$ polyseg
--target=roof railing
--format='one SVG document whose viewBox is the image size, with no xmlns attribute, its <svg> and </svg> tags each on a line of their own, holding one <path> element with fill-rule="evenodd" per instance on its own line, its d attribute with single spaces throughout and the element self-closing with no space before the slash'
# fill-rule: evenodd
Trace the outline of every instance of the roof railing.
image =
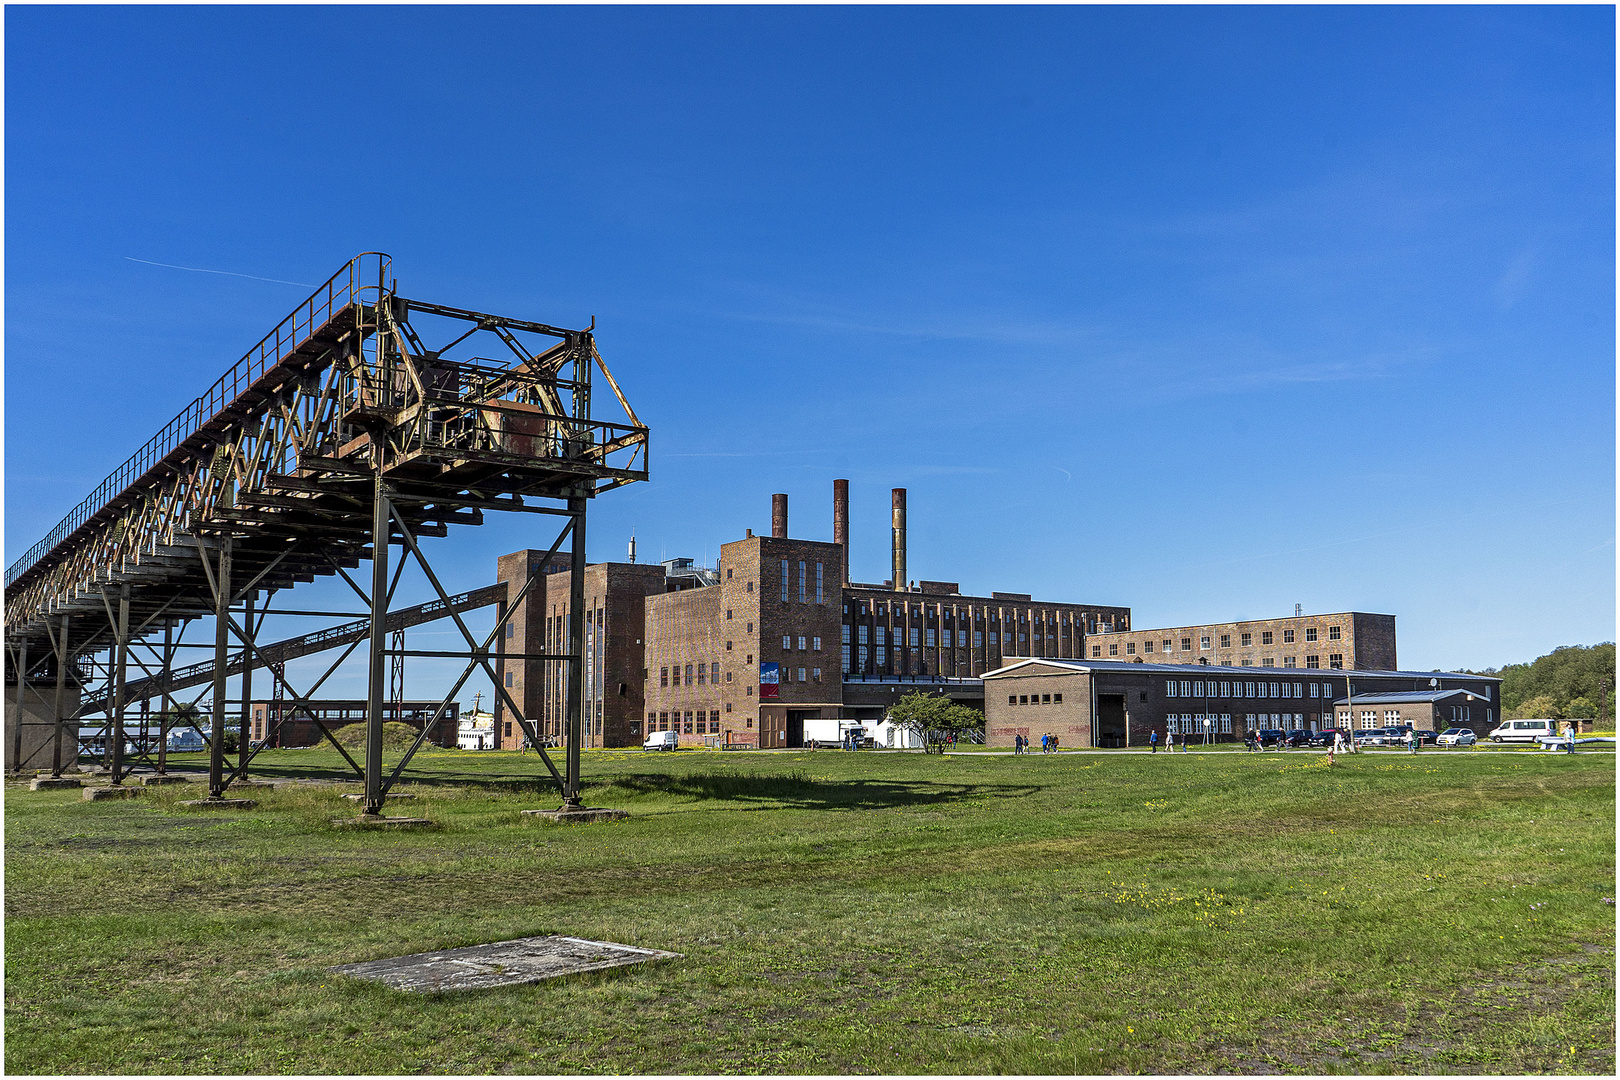
<svg viewBox="0 0 1620 1080">
<path fill-rule="evenodd" d="M 313 292 L 210 387 L 108 477 L 45 537 L 7 568 L 5 582 L 7 588 L 210 420 L 219 414 L 336 313 L 368 292 L 381 296 L 392 259 L 386 253 L 368 252 L 355 256 Z"/>
</svg>

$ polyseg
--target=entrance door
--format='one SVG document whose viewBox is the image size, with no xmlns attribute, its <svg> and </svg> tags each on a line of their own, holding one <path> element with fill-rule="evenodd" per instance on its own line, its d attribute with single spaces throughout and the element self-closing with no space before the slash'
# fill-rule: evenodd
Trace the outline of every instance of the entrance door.
<svg viewBox="0 0 1620 1080">
<path fill-rule="evenodd" d="M 787 711 L 786 724 L 786 740 L 785 745 L 789 748 L 804 748 L 804 727 L 806 718 L 814 718 L 819 714 L 819 710 L 799 710 L 791 709 Z"/>
<path fill-rule="evenodd" d="M 1098 747 L 1117 748 L 1125 746 L 1127 737 L 1125 699 L 1124 694 L 1098 694 L 1097 699 L 1097 718 L 1096 737 Z"/>
</svg>

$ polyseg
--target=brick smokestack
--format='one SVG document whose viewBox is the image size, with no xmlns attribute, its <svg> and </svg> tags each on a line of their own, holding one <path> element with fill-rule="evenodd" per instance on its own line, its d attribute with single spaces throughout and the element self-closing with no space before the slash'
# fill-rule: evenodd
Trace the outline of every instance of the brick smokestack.
<svg viewBox="0 0 1620 1080">
<path fill-rule="evenodd" d="M 772 495 L 772 536 L 778 538 L 786 538 L 788 534 L 788 496 L 782 493 Z"/>
<path fill-rule="evenodd" d="M 892 492 L 892 559 L 893 573 L 892 586 L 895 591 L 905 591 L 907 586 L 906 581 L 906 488 L 894 488 Z"/>
<path fill-rule="evenodd" d="M 843 581 L 846 585 L 849 580 L 849 481 L 845 479 L 834 479 L 833 542 L 843 546 Z"/>
</svg>

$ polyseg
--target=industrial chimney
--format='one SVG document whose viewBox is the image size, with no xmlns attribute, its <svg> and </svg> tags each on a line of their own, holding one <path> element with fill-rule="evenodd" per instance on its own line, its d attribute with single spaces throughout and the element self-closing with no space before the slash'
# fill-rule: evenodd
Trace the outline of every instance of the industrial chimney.
<svg viewBox="0 0 1620 1080">
<path fill-rule="evenodd" d="M 892 584 L 894 591 L 906 591 L 906 488 L 894 488 L 892 492 Z"/>
<path fill-rule="evenodd" d="M 777 493 L 772 495 L 772 536 L 778 538 L 786 538 L 788 534 L 788 496 L 784 493 Z"/>
<path fill-rule="evenodd" d="M 833 542 L 843 546 L 843 575 L 842 580 L 846 585 L 849 581 L 849 537 L 848 533 L 849 513 L 849 481 L 845 479 L 834 479 Z"/>
</svg>

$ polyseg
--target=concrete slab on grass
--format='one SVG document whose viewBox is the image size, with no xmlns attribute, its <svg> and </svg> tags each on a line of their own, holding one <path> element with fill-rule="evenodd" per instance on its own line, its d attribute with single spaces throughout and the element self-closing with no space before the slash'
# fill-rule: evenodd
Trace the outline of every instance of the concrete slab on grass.
<svg viewBox="0 0 1620 1080">
<path fill-rule="evenodd" d="M 79 788 L 83 786 L 81 779 L 65 777 L 54 778 L 47 776 L 36 778 L 30 782 L 30 789 L 34 791 L 70 788 Z"/>
<path fill-rule="evenodd" d="M 555 935 L 548 935 L 334 967 L 330 971 L 380 982 L 399 990 L 422 992 L 481 989 L 534 983 L 559 976 L 635 964 L 652 960 L 678 958 L 683 954 Z"/>
<path fill-rule="evenodd" d="M 556 810 L 526 810 L 520 812 L 520 819 L 558 824 L 585 824 L 597 822 L 623 820 L 629 817 L 627 811 L 604 808 L 564 808 Z"/>
<path fill-rule="evenodd" d="M 243 810 L 255 808 L 257 804 L 256 800 L 248 799 L 218 798 L 209 797 L 202 799 L 181 801 L 179 805 L 193 809 L 216 809 Z"/>
<path fill-rule="evenodd" d="M 166 774 L 164 775 L 152 775 L 144 776 L 141 780 L 143 786 L 149 787 L 192 782 L 189 776 Z"/>
<path fill-rule="evenodd" d="M 126 799 L 139 796 L 143 793 L 143 789 L 136 787 L 106 785 L 102 786 L 84 788 L 82 798 L 86 801 L 98 801 L 120 799 Z"/>
<path fill-rule="evenodd" d="M 386 801 L 405 800 L 415 800 L 418 795 L 411 793 L 388 793 L 385 797 Z M 352 801 L 363 801 L 366 796 L 362 793 L 347 793 L 342 796 L 344 799 Z"/>
<path fill-rule="evenodd" d="M 424 829 L 433 827 L 434 823 L 431 819 L 419 817 L 388 817 L 380 815 L 362 814 L 354 818 L 332 818 L 332 824 L 338 827 L 377 830 L 403 830 Z"/>
</svg>

